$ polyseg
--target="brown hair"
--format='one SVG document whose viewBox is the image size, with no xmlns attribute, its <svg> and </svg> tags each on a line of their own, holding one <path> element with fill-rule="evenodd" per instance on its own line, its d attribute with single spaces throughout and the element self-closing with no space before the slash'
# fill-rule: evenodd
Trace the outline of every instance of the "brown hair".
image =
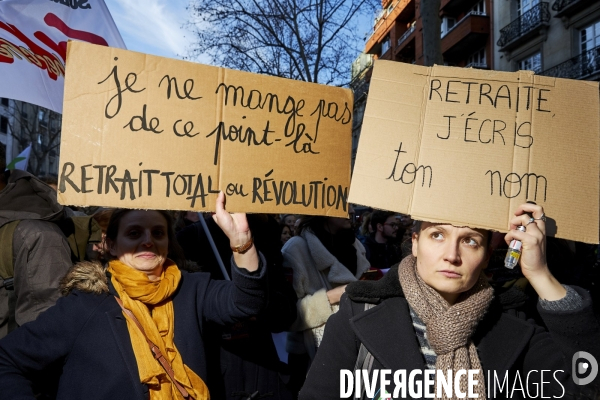
<svg viewBox="0 0 600 400">
<path fill-rule="evenodd" d="M 111 216 L 115 209 L 110 208 L 106 209 L 105 208 L 101 208 L 92 215 L 93 219 L 97 222 L 101 229 L 103 233 L 106 233 L 109 223 Z"/>
<path fill-rule="evenodd" d="M 175 233 L 173 220 L 170 213 L 164 210 L 141 210 L 142 211 L 155 211 L 161 214 L 165 219 L 167 223 L 168 242 L 168 257 L 179 265 L 185 261 L 185 257 L 181 246 L 178 244 Z M 127 209 L 115 209 L 112 213 L 106 231 L 106 238 L 112 242 L 116 242 L 120 223 L 123 217 L 131 211 L 139 211 L 139 210 Z"/>
</svg>

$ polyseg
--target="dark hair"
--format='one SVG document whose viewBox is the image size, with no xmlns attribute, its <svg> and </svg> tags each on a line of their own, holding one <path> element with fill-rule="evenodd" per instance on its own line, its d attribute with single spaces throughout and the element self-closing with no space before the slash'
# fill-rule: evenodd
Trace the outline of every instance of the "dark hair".
<svg viewBox="0 0 600 400">
<path fill-rule="evenodd" d="M 304 215 L 300 217 L 300 221 L 296 230 L 295 235 L 300 235 L 306 228 L 310 228 L 313 232 L 317 229 L 323 225 L 327 217 L 323 216 L 314 216 Z"/>
<path fill-rule="evenodd" d="M 116 242 L 120 223 L 123 217 L 131 211 L 155 211 L 161 214 L 165 219 L 167 223 L 168 245 L 168 257 L 178 265 L 180 265 L 186 260 L 182 249 L 177 241 L 174 229 L 174 224 L 170 212 L 163 210 L 144 210 L 122 209 L 115 209 L 112 213 L 106 229 L 106 238 L 112 242 Z"/>
<path fill-rule="evenodd" d="M 98 224 L 101 228 L 103 233 L 106 233 L 110 220 L 111 217 L 114 211 L 114 209 L 110 208 L 99 208 L 92 216 L 92 217 Z"/>
<path fill-rule="evenodd" d="M 40 180 L 48 185 L 58 185 L 58 181 L 56 177 L 50 175 L 47 175 L 39 177 Z"/>
<path fill-rule="evenodd" d="M 371 218 L 371 222 L 370 222 L 373 232 L 377 232 L 377 226 L 378 224 L 382 224 L 382 225 L 386 222 L 388 218 L 393 216 L 397 214 L 396 213 L 388 211 L 377 210 L 372 213 Z"/>
<path fill-rule="evenodd" d="M 282 222 L 278 224 L 279 228 L 279 234 L 281 237 L 281 235 L 286 227 L 287 228 L 290 230 L 290 236 L 291 234 L 293 237 L 293 232 L 291 228 L 287 225 L 284 223 Z"/>
</svg>

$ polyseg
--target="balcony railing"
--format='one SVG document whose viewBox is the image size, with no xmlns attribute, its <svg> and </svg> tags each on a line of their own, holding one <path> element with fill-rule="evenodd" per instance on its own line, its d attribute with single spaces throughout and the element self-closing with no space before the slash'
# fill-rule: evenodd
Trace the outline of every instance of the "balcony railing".
<svg viewBox="0 0 600 400">
<path fill-rule="evenodd" d="M 413 23 L 410 28 L 397 40 L 397 45 L 395 46 L 400 46 L 400 44 L 404 42 L 415 30 L 415 26 Z"/>
<path fill-rule="evenodd" d="M 350 84 L 351 89 L 353 90 L 354 96 L 354 102 L 356 103 L 364 97 L 365 97 L 368 92 L 370 84 L 369 80 L 368 80 L 363 77 L 356 77 Z"/>
<path fill-rule="evenodd" d="M 557 0 L 553 3 L 552 8 L 552 10 L 559 12 L 560 12 L 565 8 L 571 5 L 571 4 L 579 2 L 581 0 Z"/>
<path fill-rule="evenodd" d="M 600 46 L 596 47 L 586 51 L 579 55 L 540 73 L 542 75 L 561 78 L 578 79 L 583 79 L 596 73 L 600 73 Z"/>
<path fill-rule="evenodd" d="M 465 68 L 469 68 L 484 69 L 488 69 L 487 63 L 483 62 L 475 63 L 477 62 L 471 62 L 466 65 Z"/>
<path fill-rule="evenodd" d="M 545 2 L 540 2 L 522 15 L 500 30 L 501 36 L 497 43 L 498 47 L 503 47 L 539 27 L 549 23 L 551 17 L 549 9 L 549 3 Z"/>
<path fill-rule="evenodd" d="M 351 79 L 353 80 L 357 77 L 361 75 L 361 73 L 371 66 L 373 63 L 373 55 L 369 54 L 362 53 L 362 54 L 358 56 L 356 60 L 352 63 L 351 68 Z"/>
</svg>

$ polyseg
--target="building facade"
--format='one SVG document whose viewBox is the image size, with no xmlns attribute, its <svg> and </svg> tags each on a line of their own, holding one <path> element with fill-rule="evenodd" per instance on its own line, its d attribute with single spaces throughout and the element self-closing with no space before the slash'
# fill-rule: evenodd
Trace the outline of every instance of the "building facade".
<svg viewBox="0 0 600 400">
<path fill-rule="evenodd" d="M 10 99 L 0 98 L 0 166 L 7 164 L 31 144 L 32 147 L 28 167 L 28 171 L 37 176 L 57 176 L 59 160 L 58 156 L 59 150 L 62 116 L 57 113 L 36 105 Z"/>
<path fill-rule="evenodd" d="M 495 64 L 499 70 L 514 71 L 528 69 L 542 75 L 573 79 L 600 80 L 600 1 L 594 0 L 511 0 L 509 1 L 497 1 L 494 6 L 494 11 L 497 41 L 496 43 Z"/>
<path fill-rule="evenodd" d="M 493 39 L 491 33 L 492 20 L 489 12 L 492 0 L 442 0 L 440 9 L 441 25 L 441 49 L 445 65 L 493 69 Z M 423 22 L 420 15 L 420 8 L 423 0 L 384 0 L 382 3 L 383 9 L 375 20 L 373 30 L 365 46 L 365 53 L 372 54 L 378 59 L 382 59 L 412 63 L 423 65 Z"/>
<path fill-rule="evenodd" d="M 366 42 L 364 53 L 360 55 L 352 65 L 352 80 L 350 86 L 354 91 L 355 95 L 353 130 L 353 143 L 352 160 L 354 164 L 366 102 L 373 60 L 380 59 L 423 65 L 423 22 L 420 16 L 420 7 L 423 0 L 382 0 L 382 9 L 374 20 L 373 29 Z M 442 0 L 440 8 L 441 24 L 441 48 L 445 65 L 490 69 L 494 67 L 492 18 L 490 14 L 492 0 Z"/>
<path fill-rule="evenodd" d="M 441 26 L 441 50 L 445 65 L 507 71 L 531 70 L 541 75 L 573 79 L 600 81 L 600 0 L 441 0 L 440 12 Z M 355 92 L 355 101 L 353 135 L 353 161 L 355 156 L 361 129 L 373 59 L 382 59 L 423 65 L 423 23 L 419 11 L 423 0 L 382 0 L 382 9 L 374 19 L 373 29 L 366 42 L 364 51 L 352 66 L 352 80 L 351 87 Z"/>
</svg>

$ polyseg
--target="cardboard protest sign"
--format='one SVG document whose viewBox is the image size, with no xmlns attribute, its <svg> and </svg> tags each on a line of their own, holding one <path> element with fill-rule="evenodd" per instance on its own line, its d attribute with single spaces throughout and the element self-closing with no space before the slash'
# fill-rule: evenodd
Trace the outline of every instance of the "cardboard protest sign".
<svg viewBox="0 0 600 400">
<path fill-rule="evenodd" d="M 377 61 L 374 67 L 351 186 L 350 202 L 408 214 L 417 219 L 476 227 L 506 232 L 517 205 L 529 200 L 543 206 L 548 217 L 547 226 L 550 235 L 590 243 L 598 243 L 599 219 L 599 82 L 575 81 L 534 75 L 530 70 L 515 73 L 435 66 L 430 68 L 395 62 Z"/>
<path fill-rule="evenodd" d="M 350 177 L 352 94 L 350 90 L 231 70 L 70 41 L 68 48 L 59 177 L 58 199 L 62 204 L 181 210 L 213 210 L 217 193 L 222 189 L 227 195 L 228 211 L 273 212 L 338 216 L 347 216 L 347 199 Z"/>
</svg>

